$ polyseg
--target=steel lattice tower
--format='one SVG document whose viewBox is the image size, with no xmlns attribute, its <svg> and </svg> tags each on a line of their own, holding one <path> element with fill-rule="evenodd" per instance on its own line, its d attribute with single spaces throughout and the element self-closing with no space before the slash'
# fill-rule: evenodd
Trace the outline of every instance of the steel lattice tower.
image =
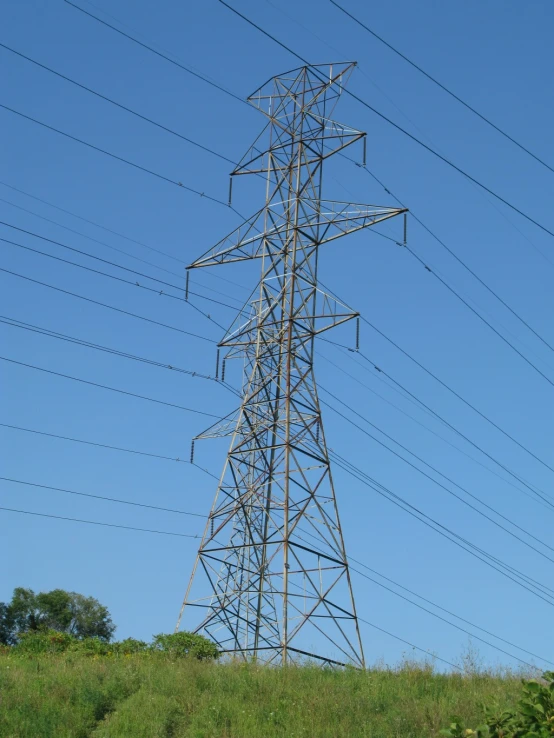
<svg viewBox="0 0 554 738">
<path fill-rule="evenodd" d="M 315 336 L 358 315 L 318 286 L 318 258 L 320 245 L 405 212 L 399 209 L 321 200 L 322 169 L 325 159 L 366 136 L 329 118 L 355 63 L 302 67 L 273 78 L 247 99 L 270 119 L 266 127 L 231 175 L 256 174 L 266 178 L 266 206 L 192 264 L 191 269 L 250 259 L 261 260 L 261 280 L 252 298 L 219 344 L 229 358 L 240 357 L 245 361 L 241 407 L 196 438 L 232 436 L 230 448 L 179 617 L 178 630 L 185 607 L 200 607 L 201 619 L 196 630 L 213 639 L 222 651 L 282 664 L 305 657 L 364 666 L 364 659 L 345 548 L 340 524 L 313 367 Z"/>
</svg>

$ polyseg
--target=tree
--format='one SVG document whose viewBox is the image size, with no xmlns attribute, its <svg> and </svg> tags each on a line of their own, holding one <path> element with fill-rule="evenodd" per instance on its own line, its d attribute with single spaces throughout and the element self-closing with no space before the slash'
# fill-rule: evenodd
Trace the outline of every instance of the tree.
<svg viewBox="0 0 554 738">
<path fill-rule="evenodd" d="M 10 604 L 0 603 L 0 642 L 9 645 L 17 641 L 17 634 L 47 629 L 68 633 L 78 638 L 95 637 L 107 642 L 112 638 L 115 628 L 108 609 L 92 597 L 87 597 L 81 594 L 58 589 L 37 594 L 31 589 L 15 588 Z"/>
<path fill-rule="evenodd" d="M 0 603 L 0 645 L 13 645 L 14 641 L 13 634 L 13 622 L 9 608 L 9 606 L 5 603 Z"/>
</svg>

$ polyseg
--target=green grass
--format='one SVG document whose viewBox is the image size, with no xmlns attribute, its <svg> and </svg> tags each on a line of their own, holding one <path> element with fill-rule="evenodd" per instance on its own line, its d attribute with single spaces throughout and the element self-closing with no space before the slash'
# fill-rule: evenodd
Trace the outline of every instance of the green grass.
<svg viewBox="0 0 554 738">
<path fill-rule="evenodd" d="M 468 725 L 478 724 L 483 716 L 482 703 L 497 703 L 501 710 L 515 703 L 522 688 L 518 677 L 509 674 L 477 673 L 470 675 L 447 675 L 434 673 L 430 667 L 406 663 L 395 669 L 371 669 L 365 672 L 323 670 L 317 667 L 266 668 L 252 664 L 215 664 L 153 655 L 107 658 L 66 654 L 58 656 L 27 657 L 0 654 L 0 738 L 222 738 L 434 738 L 453 714 L 460 715 Z"/>
</svg>

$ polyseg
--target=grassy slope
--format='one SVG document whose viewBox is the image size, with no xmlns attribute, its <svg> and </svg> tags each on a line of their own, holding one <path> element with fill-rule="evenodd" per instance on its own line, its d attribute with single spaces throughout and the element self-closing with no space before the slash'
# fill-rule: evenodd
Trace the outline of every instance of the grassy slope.
<svg viewBox="0 0 554 738">
<path fill-rule="evenodd" d="M 519 679 L 484 674 L 467 676 L 433 674 L 431 670 L 407 664 L 395 670 L 331 671 L 307 667 L 278 670 L 243 664 L 218 665 L 148 656 L 101 658 L 65 655 L 57 657 L 28 658 L 0 655 L 0 737 L 7 738 L 154 738 L 170 736 L 177 738 L 272 738 L 279 735 L 288 738 L 433 738 L 455 713 L 475 725 L 482 716 L 481 703 L 494 701 L 502 708 L 514 703 L 520 691 Z"/>
</svg>

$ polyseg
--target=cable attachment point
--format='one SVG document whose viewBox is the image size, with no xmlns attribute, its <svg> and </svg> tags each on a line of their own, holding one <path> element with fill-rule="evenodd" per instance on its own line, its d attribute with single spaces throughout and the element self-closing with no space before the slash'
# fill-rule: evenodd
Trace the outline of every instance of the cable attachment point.
<svg viewBox="0 0 554 738">
<path fill-rule="evenodd" d="M 229 185 L 228 204 L 230 207 L 232 203 L 232 194 L 233 178 L 234 177 L 230 176 Z"/>
<path fill-rule="evenodd" d="M 320 421 L 318 420 L 316 424 L 316 443 L 319 443 L 320 433 Z"/>
<path fill-rule="evenodd" d="M 367 135 L 364 135 L 363 138 L 363 160 L 362 158 L 364 168 L 366 165 L 367 142 Z"/>
<path fill-rule="evenodd" d="M 403 245 L 406 246 L 407 242 L 407 213 L 404 213 L 404 230 Z"/>
<path fill-rule="evenodd" d="M 359 351 L 360 335 L 360 318 L 358 315 L 356 318 L 356 351 Z"/>
<path fill-rule="evenodd" d="M 194 438 L 191 442 L 191 448 L 190 459 L 190 463 L 193 464 L 194 462 L 194 452 L 195 446 L 195 442 Z"/>
<path fill-rule="evenodd" d="M 211 517 L 210 530 L 210 536 L 212 536 L 213 538 L 214 532 L 214 519 L 215 518 Z"/>
<path fill-rule="evenodd" d="M 219 348 L 217 349 L 216 360 L 215 379 L 218 380 L 219 378 L 219 374 L 220 354 L 220 350 Z"/>
<path fill-rule="evenodd" d="M 190 271 L 187 270 L 186 275 L 185 295 L 185 300 L 188 301 L 189 289 L 189 283 L 190 275 Z"/>
<path fill-rule="evenodd" d="M 222 363 L 221 376 L 221 382 L 225 382 L 225 375 L 226 363 L 226 359 L 223 359 Z"/>
</svg>

